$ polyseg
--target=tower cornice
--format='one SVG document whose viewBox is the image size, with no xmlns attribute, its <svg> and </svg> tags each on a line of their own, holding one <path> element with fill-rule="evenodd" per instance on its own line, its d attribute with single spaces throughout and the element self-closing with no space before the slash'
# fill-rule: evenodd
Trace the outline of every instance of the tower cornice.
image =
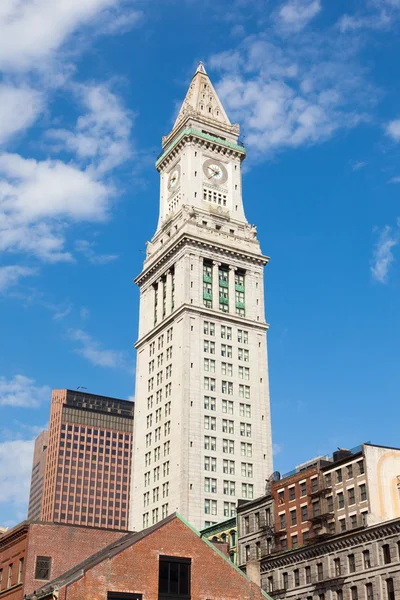
<svg viewBox="0 0 400 600">
<path fill-rule="evenodd" d="M 206 240 L 199 236 L 183 232 L 180 237 L 155 260 L 148 265 L 144 267 L 143 271 L 134 279 L 135 283 L 140 286 L 157 273 L 163 266 L 168 264 L 172 256 L 176 254 L 179 250 L 185 246 L 197 247 L 203 251 L 207 250 L 219 257 L 224 257 L 228 260 L 234 258 L 254 263 L 263 268 L 269 261 L 269 257 L 264 255 L 248 251 L 242 252 L 238 249 L 226 245 L 213 242 Z"/>
<path fill-rule="evenodd" d="M 196 139 L 200 140 L 204 143 L 209 142 L 213 143 L 218 146 L 233 151 L 244 158 L 246 154 L 246 150 L 241 144 L 237 144 L 231 141 L 206 133 L 195 128 L 190 127 L 184 129 L 177 137 L 173 138 L 158 157 L 155 165 L 158 171 L 160 171 L 162 165 L 166 159 L 174 149 L 178 148 L 181 142 L 190 141 Z"/>
</svg>

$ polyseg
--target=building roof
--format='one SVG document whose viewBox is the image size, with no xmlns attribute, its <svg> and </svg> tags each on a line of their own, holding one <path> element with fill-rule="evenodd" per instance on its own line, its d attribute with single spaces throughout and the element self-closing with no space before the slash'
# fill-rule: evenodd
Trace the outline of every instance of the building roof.
<svg viewBox="0 0 400 600">
<path fill-rule="evenodd" d="M 237 567 L 217 548 L 206 538 L 202 537 L 199 532 L 177 513 L 173 513 L 158 523 L 146 529 L 139 532 L 131 532 L 108 545 L 103 549 L 89 557 L 68 571 L 47 584 L 34 593 L 27 596 L 27 600 L 32 599 L 35 597 L 39 600 L 48 596 L 54 591 L 59 589 L 79 579 L 88 571 L 106 559 L 111 558 L 163 527 L 175 519 L 179 519 L 183 523 L 205 543 L 216 552 L 234 569 L 249 581 L 251 579 Z M 272 598 L 262 590 L 259 591 L 269 600 Z"/>
<path fill-rule="evenodd" d="M 176 120 L 174 124 L 174 129 L 186 115 L 189 112 L 196 114 L 199 116 L 205 116 L 221 124 L 230 126 L 231 123 L 215 90 L 207 73 L 203 63 L 199 63 L 179 112 Z"/>
</svg>

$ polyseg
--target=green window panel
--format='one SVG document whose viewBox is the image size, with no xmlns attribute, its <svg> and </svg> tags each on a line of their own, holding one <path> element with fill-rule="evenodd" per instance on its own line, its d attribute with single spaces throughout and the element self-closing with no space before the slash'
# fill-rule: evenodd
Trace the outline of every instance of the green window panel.
<svg viewBox="0 0 400 600">
<path fill-rule="evenodd" d="M 228 305 L 229 301 L 229 299 L 227 298 L 221 297 L 220 296 L 219 301 L 221 304 L 225 304 Z"/>
</svg>

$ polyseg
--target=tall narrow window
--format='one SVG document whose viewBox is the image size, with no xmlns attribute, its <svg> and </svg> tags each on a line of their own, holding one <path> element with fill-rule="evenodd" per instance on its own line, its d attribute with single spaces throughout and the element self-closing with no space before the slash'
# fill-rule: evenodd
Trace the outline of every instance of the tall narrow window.
<svg viewBox="0 0 400 600">
<path fill-rule="evenodd" d="M 240 316 L 245 316 L 245 276 L 244 271 L 237 270 L 235 273 L 235 302 L 236 314 Z"/>
<path fill-rule="evenodd" d="M 18 583 L 21 583 L 23 580 L 23 572 L 24 562 L 24 558 L 21 558 L 19 561 L 18 579 Z"/>
<path fill-rule="evenodd" d="M 386 580 L 387 600 L 395 600 L 395 597 L 393 580 L 394 579 L 390 578 Z"/>
<path fill-rule="evenodd" d="M 190 581 L 191 561 L 190 559 L 165 556 L 160 556 L 159 563 L 159 592 L 158 596 L 159 600 L 176 599 L 190 599 Z"/>
<path fill-rule="evenodd" d="M 224 312 L 228 312 L 229 308 L 229 268 L 223 265 L 220 266 L 218 271 L 219 287 L 219 306 L 220 310 Z"/>
<path fill-rule="evenodd" d="M 389 544 L 386 544 L 382 546 L 384 564 L 390 564 L 391 562 L 391 556 Z"/>
<path fill-rule="evenodd" d="M 203 264 L 203 304 L 208 308 L 212 308 L 212 263 L 208 261 L 204 261 Z"/>
</svg>

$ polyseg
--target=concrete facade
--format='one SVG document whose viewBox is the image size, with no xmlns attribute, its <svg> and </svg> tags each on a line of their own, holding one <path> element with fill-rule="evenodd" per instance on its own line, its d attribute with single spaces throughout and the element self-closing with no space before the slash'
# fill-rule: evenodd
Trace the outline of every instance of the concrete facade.
<svg viewBox="0 0 400 600">
<path fill-rule="evenodd" d="M 133 420 L 134 406 L 132 402 L 71 390 L 53 390 L 51 407 L 46 465 L 43 487 L 43 496 L 40 519 L 44 521 L 67 523 L 92 527 L 104 527 L 112 529 L 128 529 L 129 494 L 130 488 Z"/>
<path fill-rule="evenodd" d="M 135 279 L 140 288 L 139 338 L 137 343 L 136 398 L 134 433 L 131 528 L 137 530 L 155 523 L 171 512 L 178 511 L 199 529 L 216 523 L 234 515 L 237 499 L 257 497 L 263 493 L 265 479 L 272 473 L 272 460 L 266 334 L 268 328 L 264 315 L 263 269 L 268 260 L 261 252 L 254 227 L 248 224 L 244 215 L 241 192 L 241 163 L 246 153 L 238 141 L 239 126 L 231 125 L 204 69 L 201 64 L 193 79 L 176 123 L 170 135 L 163 139 L 163 152 L 157 162 L 160 178 L 160 216 L 157 231 L 148 246 L 143 272 Z"/>
</svg>

